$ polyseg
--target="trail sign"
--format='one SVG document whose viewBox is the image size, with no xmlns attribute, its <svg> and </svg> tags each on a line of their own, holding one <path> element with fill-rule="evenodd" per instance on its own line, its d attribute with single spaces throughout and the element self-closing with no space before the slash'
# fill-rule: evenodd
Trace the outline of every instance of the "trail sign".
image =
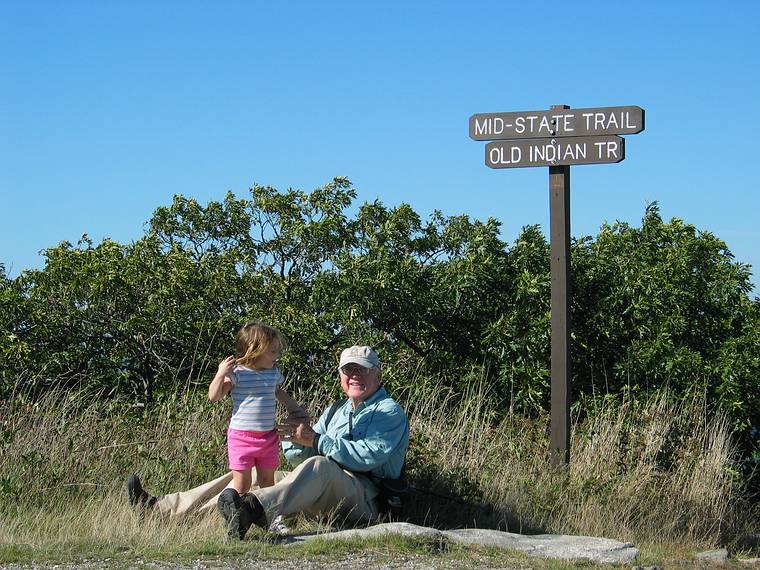
<svg viewBox="0 0 760 570">
<path fill-rule="evenodd" d="M 595 137 L 569 137 L 553 139 L 531 139 L 491 142 L 486 145 L 485 160 L 486 165 L 492 168 L 512 168 L 546 166 L 565 166 L 583 164 L 617 163 L 625 158 L 624 139 L 615 135 Z"/>
<path fill-rule="evenodd" d="M 618 134 L 635 134 L 644 130 L 644 110 L 637 106 L 572 109 L 564 105 L 556 105 L 547 110 L 540 111 L 474 114 L 469 121 L 469 135 L 473 140 L 496 141 L 486 144 L 485 164 L 493 169 L 549 166 L 550 214 L 551 339 L 551 384 L 550 457 L 553 465 L 567 465 L 570 458 L 570 337 L 571 325 L 569 308 L 571 304 L 570 239 L 570 166 L 580 164 L 616 163 L 625 159 L 625 141 Z"/>
<path fill-rule="evenodd" d="M 472 139 L 482 141 L 527 138 L 630 134 L 635 134 L 644 130 L 644 110 L 637 106 L 612 107 L 573 109 L 557 109 L 538 111 L 474 114 L 469 119 L 469 134 Z"/>
</svg>

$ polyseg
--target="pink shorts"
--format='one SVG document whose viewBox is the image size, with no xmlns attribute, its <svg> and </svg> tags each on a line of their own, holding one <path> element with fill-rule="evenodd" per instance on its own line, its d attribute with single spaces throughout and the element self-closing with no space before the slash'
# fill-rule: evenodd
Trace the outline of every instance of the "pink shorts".
<svg viewBox="0 0 760 570">
<path fill-rule="evenodd" d="M 228 450 L 229 466 L 231 470 L 240 471 L 247 470 L 253 467 L 258 467 L 264 469 L 276 469 L 279 465 L 279 441 L 278 434 L 276 429 L 264 432 L 252 431 L 244 431 L 228 428 L 227 436 L 228 440 Z"/>
</svg>

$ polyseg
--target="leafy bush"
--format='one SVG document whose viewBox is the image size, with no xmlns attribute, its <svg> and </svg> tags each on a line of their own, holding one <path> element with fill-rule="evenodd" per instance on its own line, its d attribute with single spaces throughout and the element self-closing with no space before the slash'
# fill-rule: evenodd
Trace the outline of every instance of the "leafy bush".
<svg viewBox="0 0 760 570">
<path fill-rule="evenodd" d="M 513 245 L 501 241 L 498 220 L 474 221 L 466 216 L 446 217 L 437 212 L 424 221 L 408 204 L 388 208 L 378 201 L 352 208 L 356 193 L 347 179 L 339 177 L 311 193 L 254 186 L 246 199 L 231 194 L 205 205 L 181 196 L 155 212 L 142 239 L 126 245 L 108 239 L 96 245 L 85 236 L 76 245 L 64 242 L 45 251 L 46 265 L 10 280 L 0 264 L 0 392 L 4 397 L 24 395 L 34 399 L 54 387 L 130 398 L 141 405 L 166 394 L 206 384 L 217 361 L 231 351 L 234 331 L 245 319 L 258 318 L 280 328 L 291 343 L 282 363 L 292 386 L 337 390 L 333 381 L 336 356 L 341 347 L 358 342 L 376 345 L 387 364 L 384 379 L 394 392 L 413 395 L 427 385 L 445 384 L 456 393 L 465 394 L 473 374 L 487 377 L 497 409 L 539 416 L 549 406 L 549 247 L 538 226 L 526 226 Z M 711 410 L 722 409 L 743 438 L 747 454 L 756 449 L 760 412 L 760 306 L 750 298 L 750 267 L 736 261 L 721 240 L 677 219 L 665 223 L 652 203 L 638 228 L 623 223 L 605 224 L 596 237 L 580 237 L 573 242 L 572 381 L 575 413 L 583 413 L 596 399 L 636 398 L 665 389 L 685 400 L 699 394 Z"/>
</svg>

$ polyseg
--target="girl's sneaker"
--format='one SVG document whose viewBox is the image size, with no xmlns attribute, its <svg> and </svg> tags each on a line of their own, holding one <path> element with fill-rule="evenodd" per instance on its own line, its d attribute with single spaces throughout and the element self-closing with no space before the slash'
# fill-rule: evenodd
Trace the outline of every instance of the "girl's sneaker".
<svg viewBox="0 0 760 570">
<path fill-rule="evenodd" d="M 290 529 L 285 522 L 282 515 L 278 515 L 273 521 L 269 527 L 269 532 L 277 535 L 284 536 L 292 534 Z"/>
</svg>

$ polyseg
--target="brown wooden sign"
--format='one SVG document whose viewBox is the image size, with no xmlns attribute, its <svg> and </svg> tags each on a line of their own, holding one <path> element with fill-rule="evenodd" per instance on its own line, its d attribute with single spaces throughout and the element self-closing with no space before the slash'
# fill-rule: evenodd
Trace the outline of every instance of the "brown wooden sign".
<svg viewBox="0 0 760 570">
<path fill-rule="evenodd" d="M 573 109 L 565 105 L 556 105 L 547 110 L 526 112 L 486 113 L 471 115 L 469 123 L 469 134 L 472 139 L 490 141 L 486 146 L 485 162 L 491 169 L 549 166 L 550 212 L 551 358 L 550 458 L 553 465 L 567 465 L 570 460 L 570 428 L 571 328 L 570 313 L 572 284 L 570 246 L 570 166 L 580 164 L 616 163 L 625 159 L 625 140 L 615 135 L 639 133 L 644 130 L 644 110 L 637 106 Z"/>
<path fill-rule="evenodd" d="M 485 148 L 485 164 L 491 168 L 513 168 L 547 166 L 564 166 L 586 164 L 618 163 L 625 158 L 625 142 L 620 136 L 611 136 L 550 138 L 489 142 Z"/>
<path fill-rule="evenodd" d="M 476 114 L 471 116 L 469 122 L 469 134 L 472 139 L 484 141 L 547 137 L 562 137 L 631 134 L 635 134 L 644 130 L 645 111 L 637 106 L 622 106 L 595 108 L 545 110 L 539 111 Z"/>
</svg>

